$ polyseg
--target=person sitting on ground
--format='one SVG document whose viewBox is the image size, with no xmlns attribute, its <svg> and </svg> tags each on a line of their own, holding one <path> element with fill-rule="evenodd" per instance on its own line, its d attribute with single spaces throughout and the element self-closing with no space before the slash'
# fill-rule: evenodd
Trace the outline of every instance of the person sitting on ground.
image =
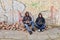
<svg viewBox="0 0 60 40">
<path fill-rule="evenodd" d="M 36 24 L 36 26 L 39 30 L 40 31 L 42 32 L 44 28 L 45 30 L 45 20 L 41 13 L 40 12 L 35 22 Z"/>
<path fill-rule="evenodd" d="M 30 17 L 29 12 L 26 12 L 24 18 L 23 16 L 23 21 L 24 25 L 30 34 L 31 36 L 33 30 L 34 31 L 35 31 L 34 28 L 34 22 L 32 20 L 31 15 Z M 32 30 L 31 30 L 29 26 L 32 25 Z"/>
</svg>

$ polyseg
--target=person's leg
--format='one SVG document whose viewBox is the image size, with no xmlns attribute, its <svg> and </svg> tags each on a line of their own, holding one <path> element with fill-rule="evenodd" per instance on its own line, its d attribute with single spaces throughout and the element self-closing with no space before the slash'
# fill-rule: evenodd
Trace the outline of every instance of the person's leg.
<svg viewBox="0 0 60 40">
<path fill-rule="evenodd" d="M 33 21 L 30 21 L 30 23 L 32 26 L 32 31 L 36 31 L 34 29 L 35 26 L 33 25 L 35 25 Z"/>
<path fill-rule="evenodd" d="M 32 26 L 32 28 L 36 27 L 33 25 L 35 25 L 33 21 L 30 21 L 30 23 Z"/>
<path fill-rule="evenodd" d="M 24 24 L 27 30 L 31 35 L 32 33 L 32 31 L 27 24 Z"/>
<path fill-rule="evenodd" d="M 41 30 L 40 31 L 40 26 L 37 22 L 36 24 L 36 28 L 38 28 L 39 33 Z"/>
<path fill-rule="evenodd" d="M 41 32 L 44 28 L 45 30 L 45 24 L 43 24 L 44 25 L 41 25 L 40 30 Z"/>
<path fill-rule="evenodd" d="M 40 29 L 40 27 L 38 23 L 35 24 L 36 28 Z"/>
<path fill-rule="evenodd" d="M 31 31 L 31 30 L 27 24 L 24 24 L 27 30 L 27 31 Z"/>
<path fill-rule="evenodd" d="M 46 27 L 44 23 L 42 26 L 42 29 L 46 29 L 44 28 Z"/>
</svg>

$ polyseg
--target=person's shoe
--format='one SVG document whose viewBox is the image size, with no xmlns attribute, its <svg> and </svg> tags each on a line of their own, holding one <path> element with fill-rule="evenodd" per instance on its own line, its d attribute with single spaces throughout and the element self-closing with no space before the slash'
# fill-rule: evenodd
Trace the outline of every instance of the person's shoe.
<svg viewBox="0 0 60 40">
<path fill-rule="evenodd" d="M 32 35 L 32 31 L 29 31 L 29 34 Z"/>
<path fill-rule="evenodd" d="M 34 28 L 32 28 L 32 32 L 33 30 L 35 32 Z"/>
<path fill-rule="evenodd" d="M 40 32 L 40 29 L 36 30 L 39 32 Z"/>
<path fill-rule="evenodd" d="M 43 32 L 45 30 L 40 30 L 40 32 Z"/>
</svg>

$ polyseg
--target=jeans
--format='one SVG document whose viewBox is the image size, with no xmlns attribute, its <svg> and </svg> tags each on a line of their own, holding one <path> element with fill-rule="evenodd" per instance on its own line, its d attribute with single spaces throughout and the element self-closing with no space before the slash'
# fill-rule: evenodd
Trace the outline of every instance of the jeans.
<svg viewBox="0 0 60 40">
<path fill-rule="evenodd" d="M 30 31 L 32 31 L 29 26 L 28 24 L 24 24 L 26 29 L 27 29 L 28 33 Z M 34 27 L 34 22 L 32 21 L 30 21 L 30 23 L 32 27 L 33 29 Z"/>
<path fill-rule="evenodd" d="M 45 24 L 39 25 L 41 24 L 36 23 L 36 27 L 39 29 L 40 29 L 41 32 L 44 28 L 45 30 L 46 25 L 45 27 Z"/>
</svg>

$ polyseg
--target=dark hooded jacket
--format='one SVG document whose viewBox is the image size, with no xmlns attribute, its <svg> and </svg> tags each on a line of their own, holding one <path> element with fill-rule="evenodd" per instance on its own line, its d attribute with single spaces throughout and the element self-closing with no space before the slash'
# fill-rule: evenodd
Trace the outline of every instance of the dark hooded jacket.
<svg viewBox="0 0 60 40">
<path fill-rule="evenodd" d="M 29 16 L 24 16 L 23 19 L 23 23 L 26 24 L 25 21 L 28 21 L 26 20 L 31 21 L 32 21 L 32 18 Z"/>
<path fill-rule="evenodd" d="M 42 16 L 41 18 L 39 17 L 38 17 L 35 22 L 37 22 L 35 23 L 40 25 L 45 24 L 45 20 Z"/>
</svg>

